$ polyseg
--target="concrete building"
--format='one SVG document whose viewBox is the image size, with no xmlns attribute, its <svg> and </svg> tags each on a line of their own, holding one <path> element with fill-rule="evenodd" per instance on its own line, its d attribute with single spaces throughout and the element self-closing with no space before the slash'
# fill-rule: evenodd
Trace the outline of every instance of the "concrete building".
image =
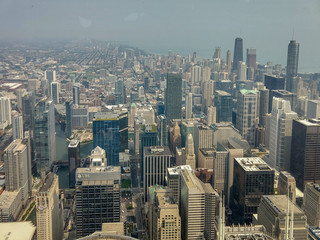
<svg viewBox="0 0 320 240">
<path fill-rule="evenodd" d="M 320 227 L 320 188 L 319 184 L 309 183 L 308 182 L 305 186 L 303 202 L 303 209 L 306 215 L 308 223 L 311 226 L 315 226 Z"/>
<path fill-rule="evenodd" d="M 193 95 L 191 92 L 187 94 L 185 98 L 186 98 L 185 116 L 185 119 L 189 119 L 192 118 L 192 114 L 193 102 Z"/>
<path fill-rule="evenodd" d="M 76 174 L 76 169 L 80 167 L 80 141 L 78 140 L 73 140 L 69 143 L 68 148 L 68 153 L 69 171 L 69 186 L 70 188 L 74 188 L 75 187 L 76 179 L 75 172 Z"/>
<path fill-rule="evenodd" d="M 213 129 L 205 125 L 199 125 L 194 127 L 194 141 L 195 153 L 198 160 L 199 153 L 198 152 L 200 148 L 211 148 L 213 145 Z"/>
<path fill-rule="evenodd" d="M 20 189 L 13 191 L 4 191 L 0 196 L 0 222 L 9 222 L 18 221 L 18 217 L 22 208 L 22 192 L 21 187 Z"/>
<path fill-rule="evenodd" d="M 71 124 L 72 128 L 84 128 L 88 126 L 89 119 L 89 115 L 88 108 L 85 106 L 74 105 L 72 106 L 71 115 Z"/>
<path fill-rule="evenodd" d="M 183 162 L 184 165 L 189 165 L 194 171 L 196 168 L 196 157 L 194 153 L 194 143 L 193 138 L 191 133 L 189 133 L 187 139 L 185 150 L 185 156 Z"/>
<path fill-rule="evenodd" d="M 58 176 L 51 172 L 50 172 L 44 180 L 43 184 L 40 188 L 38 194 L 36 198 L 36 212 L 37 234 L 37 240 L 61 240 L 63 237 L 63 225 L 64 227 L 63 218 L 63 207 L 61 201 L 59 197 L 59 183 Z"/>
<path fill-rule="evenodd" d="M 289 172 L 285 171 L 281 171 L 279 175 L 278 182 L 278 195 L 284 195 L 288 196 L 289 193 L 289 197 L 290 199 L 294 204 L 296 201 L 296 183 L 295 179 Z"/>
<path fill-rule="evenodd" d="M 31 221 L 27 221 L 25 222 L 16 222 L 0 223 L 0 239 L 12 240 L 17 239 L 32 240 L 36 240 L 36 228 L 32 223 Z"/>
<path fill-rule="evenodd" d="M 262 197 L 258 210 L 257 218 L 257 223 L 264 226 L 269 234 L 276 239 L 292 239 L 290 236 L 291 234 L 295 240 L 303 240 L 308 239 L 308 230 L 307 219 L 303 211 L 297 206 L 289 201 L 286 195 L 267 195 Z M 290 238 L 285 237 L 289 235 L 289 237 Z M 289 213 L 287 215 L 288 209 Z"/>
<path fill-rule="evenodd" d="M 23 121 L 22 114 L 17 114 L 19 115 L 13 116 L 12 121 L 13 140 L 18 139 L 22 139 L 23 137 Z"/>
<path fill-rule="evenodd" d="M 215 235 L 215 214 L 216 200 L 218 196 L 217 192 L 208 183 L 204 184 L 196 177 L 194 173 L 188 170 L 184 169 L 181 172 L 181 193 L 180 198 L 181 208 L 182 230 L 182 238 L 187 240 L 192 239 L 214 239 Z"/>
<path fill-rule="evenodd" d="M 143 180 L 144 192 L 145 200 L 147 200 L 147 192 L 149 187 L 157 184 L 160 185 L 164 185 L 167 173 L 167 168 L 171 167 L 172 161 L 172 154 L 170 150 L 167 146 L 162 147 L 160 146 L 155 146 L 151 147 L 144 147 L 143 172 L 143 176 L 144 174 Z"/>
<path fill-rule="evenodd" d="M 320 101 L 318 100 L 308 100 L 307 105 L 307 119 L 319 119 L 320 117 Z"/>
<path fill-rule="evenodd" d="M 5 97 L 0 97 L 0 129 L 3 129 L 12 123 L 11 120 L 11 104 L 10 99 L 9 99 Z"/>
<path fill-rule="evenodd" d="M 192 65 L 191 72 L 191 84 L 196 84 L 200 82 L 201 82 L 201 72 L 202 74 L 201 68 L 200 66 L 194 65 L 193 67 Z"/>
<path fill-rule="evenodd" d="M 210 126 L 213 124 L 216 124 L 216 115 L 217 117 L 216 111 L 216 107 L 210 106 L 207 109 L 207 125 Z"/>
<path fill-rule="evenodd" d="M 274 193 L 274 176 L 275 172 L 260 158 L 256 157 L 252 157 L 248 158 L 235 158 L 234 163 L 234 169 L 233 188 L 232 193 L 234 201 L 232 205 L 233 216 L 235 221 L 241 221 L 242 219 L 247 223 L 253 222 L 252 221 L 253 214 L 256 214 L 257 212 L 261 197 L 264 195 L 269 195 Z"/>
</svg>

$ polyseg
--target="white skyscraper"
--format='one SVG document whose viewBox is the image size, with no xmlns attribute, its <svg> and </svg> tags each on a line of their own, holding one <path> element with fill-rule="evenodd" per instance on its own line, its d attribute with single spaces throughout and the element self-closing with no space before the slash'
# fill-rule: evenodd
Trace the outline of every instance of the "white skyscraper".
<svg viewBox="0 0 320 240">
<path fill-rule="evenodd" d="M 12 123 L 11 120 L 11 106 L 10 99 L 9 99 L 6 97 L 0 97 L 0 128 L 4 128 Z"/>
<path fill-rule="evenodd" d="M 241 61 L 238 64 L 238 80 L 241 81 L 247 80 L 247 67 L 245 62 Z"/>
<path fill-rule="evenodd" d="M 194 144 L 193 137 L 191 133 L 189 133 L 187 137 L 186 145 L 185 150 L 185 155 L 186 153 L 185 160 L 185 165 L 190 165 L 193 170 L 197 169 L 196 168 L 196 157 L 194 153 Z"/>
<path fill-rule="evenodd" d="M 14 141 L 16 139 L 22 139 L 23 137 L 23 118 L 21 114 L 14 116 L 12 119 L 12 123 L 13 137 Z"/>
<path fill-rule="evenodd" d="M 201 80 L 201 73 L 202 75 L 201 67 L 199 66 L 193 66 L 191 70 L 191 82 L 192 84 L 199 83 Z"/>
<path fill-rule="evenodd" d="M 207 125 L 210 126 L 211 126 L 211 125 L 216 123 L 216 107 L 212 106 L 209 106 L 207 109 Z"/>
<path fill-rule="evenodd" d="M 211 76 L 211 71 L 210 67 L 207 67 L 207 66 L 203 68 L 202 71 L 202 81 L 205 82 L 210 80 Z"/>
<path fill-rule="evenodd" d="M 186 105 L 185 118 L 188 119 L 192 118 L 192 112 L 193 100 L 193 96 L 191 92 L 187 94 L 186 97 Z"/>
<path fill-rule="evenodd" d="M 278 170 L 289 170 L 290 157 L 291 149 L 292 127 L 292 122 L 294 119 L 298 119 L 298 115 L 291 110 L 290 102 L 282 99 L 274 97 L 272 104 L 272 110 L 270 119 L 269 142 L 269 146 L 270 152 L 268 161 L 270 166 L 275 168 Z"/>
</svg>

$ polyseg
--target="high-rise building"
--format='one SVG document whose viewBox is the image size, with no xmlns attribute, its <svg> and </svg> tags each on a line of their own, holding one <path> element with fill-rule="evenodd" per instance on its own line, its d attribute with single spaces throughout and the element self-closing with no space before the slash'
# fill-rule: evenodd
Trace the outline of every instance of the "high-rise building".
<svg viewBox="0 0 320 240">
<path fill-rule="evenodd" d="M 292 135 L 292 122 L 294 119 L 298 119 L 298 115 L 295 112 L 291 111 L 290 103 L 280 98 L 273 98 L 272 110 L 270 119 L 269 140 L 269 146 L 270 152 L 268 157 L 269 161 L 268 162 L 270 166 L 279 170 L 289 170 L 290 168 L 291 141 Z"/>
<path fill-rule="evenodd" d="M 251 157 L 247 158 L 235 158 L 234 165 L 233 192 L 232 190 L 233 199 L 234 199 L 232 207 L 234 216 L 241 217 L 245 222 L 250 223 L 252 220 L 252 215 L 257 213 L 257 212 L 261 197 L 264 195 L 269 195 L 274 193 L 274 176 L 275 172 L 260 158 L 256 157 Z"/>
<path fill-rule="evenodd" d="M 207 125 L 210 126 L 211 126 L 211 125 L 216 123 L 216 115 L 217 117 L 216 111 L 216 107 L 212 106 L 209 106 L 207 109 Z"/>
<path fill-rule="evenodd" d="M 305 186 L 303 201 L 303 209 L 306 215 L 308 224 L 311 226 L 315 226 L 319 227 L 320 225 L 320 188 L 319 184 L 309 183 L 308 182 Z"/>
<path fill-rule="evenodd" d="M 294 93 L 289 92 L 286 90 L 272 90 L 271 95 L 271 99 L 275 98 L 282 98 L 282 99 L 290 102 L 291 109 L 294 110 L 296 109 L 296 104 L 297 100 L 296 95 L 292 94 Z M 272 104 L 271 106 L 270 105 L 272 111 Z"/>
<path fill-rule="evenodd" d="M 194 65 L 196 66 L 192 66 L 191 71 L 191 84 L 197 84 L 197 83 L 201 82 L 201 78 L 202 70 L 200 66 Z"/>
<path fill-rule="evenodd" d="M 33 92 L 29 92 L 22 96 L 22 109 L 23 121 L 23 125 L 24 131 L 30 131 L 33 135 L 34 125 L 35 105 L 35 96 Z"/>
<path fill-rule="evenodd" d="M 105 154 L 103 149 L 99 148 L 95 148 L 92 152 L 96 157 L 90 157 L 90 168 L 78 168 L 76 172 L 76 217 L 75 221 L 77 238 L 83 237 L 91 234 L 97 231 L 101 231 L 102 225 L 103 223 L 116 222 L 120 222 L 120 205 L 121 199 L 120 195 L 121 173 L 120 167 L 109 166 L 105 167 Z M 102 154 L 98 154 L 102 151 Z"/>
<path fill-rule="evenodd" d="M 56 159 L 55 125 L 54 106 L 53 101 L 45 98 L 39 101 L 35 107 L 34 132 L 34 142 L 35 160 L 37 165 L 37 169 L 38 173 L 46 172 L 50 170 L 52 164 Z"/>
<path fill-rule="evenodd" d="M 12 125 L 13 137 L 14 141 L 16 139 L 22 139 L 23 137 L 23 121 L 22 114 L 17 114 L 19 115 L 13 116 L 12 121 Z"/>
<path fill-rule="evenodd" d="M 185 119 L 189 119 L 192 118 L 192 114 L 193 100 L 193 95 L 191 92 L 187 94 L 186 97 L 186 102 L 185 115 Z"/>
<path fill-rule="evenodd" d="M 58 82 L 52 82 L 51 85 L 51 94 L 52 100 L 53 100 L 55 104 L 59 104 L 60 90 L 60 83 Z"/>
<path fill-rule="evenodd" d="M 105 150 L 108 163 L 108 165 L 119 166 L 119 151 L 123 152 L 124 150 L 128 148 L 128 116 L 127 112 L 115 113 L 105 112 L 107 113 L 99 113 L 95 114 L 95 117 L 93 121 L 93 148 L 99 146 Z"/>
<path fill-rule="evenodd" d="M 150 223 L 149 234 L 149 239 L 156 239 L 167 240 L 172 239 L 181 240 L 181 219 L 179 213 L 179 204 L 175 202 L 169 189 L 164 189 L 159 186 L 153 186 L 149 188 L 149 193 L 150 197 L 149 199 L 150 203 L 149 219 Z"/>
<path fill-rule="evenodd" d="M 259 99 L 258 97 L 259 103 L 259 125 L 265 127 L 266 121 L 266 115 L 268 114 L 269 100 L 269 91 L 264 85 L 263 87 L 259 89 Z"/>
<path fill-rule="evenodd" d="M 214 86 L 214 81 L 212 80 L 208 80 L 210 81 L 203 82 L 202 85 L 203 101 L 204 99 L 202 106 L 203 104 L 204 109 L 206 109 L 208 107 L 213 105 L 213 101 L 214 95 L 213 96 Z"/>
<path fill-rule="evenodd" d="M 73 85 L 72 89 L 73 103 L 75 105 L 80 105 L 80 85 L 78 84 L 74 84 L 76 85 Z"/>
<path fill-rule="evenodd" d="M 237 80 L 240 81 L 246 81 L 247 79 L 247 67 L 245 62 L 241 61 L 239 61 L 238 64 Z"/>
<path fill-rule="evenodd" d="M 115 84 L 115 92 L 116 104 L 122 104 L 126 103 L 126 93 L 125 88 L 124 81 L 121 77 L 121 79 L 118 79 Z M 140 98 L 140 93 L 139 95 Z M 138 91 L 140 92 L 140 90 Z"/>
<path fill-rule="evenodd" d="M 289 197 L 290 199 L 294 204 L 296 201 L 296 183 L 295 179 L 289 172 L 285 171 L 281 171 L 279 175 L 278 182 L 278 195 L 284 195 L 288 196 L 289 193 Z"/>
<path fill-rule="evenodd" d="M 221 90 L 216 90 L 215 93 L 215 106 L 217 110 L 217 122 L 231 122 L 232 118 L 232 114 L 233 100 L 231 94 Z"/>
<path fill-rule="evenodd" d="M 181 187 L 181 191 L 180 200 L 181 206 L 182 234 L 182 238 L 187 240 L 192 239 L 215 239 L 215 209 L 218 195 L 211 185 L 207 183 L 205 184 L 200 181 L 191 170 L 183 169 L 180 171 L 181 177 L 180 185 Z"/>
<path fill-rule="evenodd" d="M 76 179 L 75 175 L 76 169 L 80 167 L 80 141 L 78 140 L 72 140 L 68 146 L 68 153 L 69 171 L 69 186 L 70 188 L 74 188 L 75 186 Z"/>
<path fill-rule="evenodd" d="M 143 172 L 143 176 L 144 174 L 143 180 L 144 192 L 145 200 L 147 200 L 148 195 L 147 195 L 149 187 L 157 184 L 160 185 L 164 185 L 167 174 L 167 168 L 171 167 L 172 159 L 172 154 L 168 146 L 163 147 L 159 146 L 154 146 L 152 147 L 144 147 Z"/>
<path fill-rule="evenodd" d="M 159 134 L 158 141 L 159 145 L 162 146 L 167 146 L 168 144 L 168 132 L 167 123 L 167 119 L 165 115 L 158 115 L 157 120 L 158 136 Z"/>
<path fill-rule="evenodd" d="M 199 126 L 195 126 L 194 133 L 194 141 L 195 153 L 198 160 L 199 153 L 200 152 L 198 152 L 200 148 L 211 148 L 213 145 L 213 129 L 205 125 L 201 125 Z"/>
<path fill-rule="evenodd" d="M 50 172 L 44 180 L 43 184 L 40 188 L 38 194 L 36 198 L 36 215 L 37 239 L 42 240 L 63 240 L 63 231 L 64 227 L 63 216 L 63 209 L 61 201 L 59 197 L 59 182 L 58 177 L 55 173 Z"/>
<path fill-rule="evenodd" d="M 251 146 L 255 146 L 255 128 L 257 104 L 257 95 L 255 91 L 251 90 L 241 89 L 238 95 L 237 106 L 237 111 L 236 126 L 238 130 L 239 130 L 241 134 L 248 142 Z"/>
<path fill-rule="evenodd" d="M 181 139 L 181 135 L 180 128 L 177 122 L 176 121 L 175 125 L 170 133 L 170 148 L 173 153 L 175 153 L 177 147 L 180 148 L 182 144 Z"/>
<path fill-rule="evenodd" d="M 185 150 L 185 163 L 183 164 L 191 166 L 192 169 L 195 170 L 196 170 L 196 157 L 194 153 L 194 144 L 193 137 L 191 133 L 189 133 L 187 137 L 186 145 Z"/>
<path fill-rule="evenodd" d="M 11 103 L 9 98 L 4 97 L 0 97 L 0 128 L 4 129 L 7 126 L 12 124 L 11 117 Z"/>
<path fill-rule="evenodd" d="M 243 39 L 239 37 L 235 39 L 234 53 L 233 60 L 233 65 L 232 70 L 233 72 L 237 72 L 238 70 L 238 63 L 239 61 L 243 61 Z"/>
<path fill-rule="evenodd" d="M 50 86 L 51 83 L 56 81 L 56 71 L 54 70 L 46 70 L 45 73 L 45 79 L 48 80 Z"/>
<path fill-rule="evenodd" d="M 227 52 L 226 62 L 227 66 L 227 71 L 230 76 L 231 70 L 231 66 L 232 68 L 231 63 L 232 61 L 231 56 L 231 52 L 229 49 Z"/>
<path fill-rule="evenodd" d="M 70 101 L 66 101 L 65 105 L 66 107 L 66 128 L 65 133 L 67 138 L 71 136 L 72 132 L 72 103 Z"/>
<path fill-rule="evenodd" d="M 269 103 L 268 112 L 270 113 L 272 109 L 272 97 L 271 95 L 273 90 L 283 90 L 285 87 L 285 78 L 283 77 L 271 75 L 265 75 L 264 79 L 264 83 L 266 87 L 269 91 Z"/>
<path fill-rule="evenodd" d="M 297 206 L 289 201 L 287 195 L 270 195 L 262 197 L 257 213 L 258 219 L 257 223 L 264 226 L 269 234 L 275 239 L 290 239 L 301 240 L 308 239 L 308 230 L 307 219 L 303 211 Z"/>
<path fill-rule="evenodd" d="M 168 123 L 169 122 L 173 119 L 180 119 L 181 117 L 182 97 L 182 79 L 180 75 L 171 73 L 167 73 L 167 84 L 165 92 L 165 114 L 167 118 Z"/>
<path fill-rule="evenodd" d="M 203 67 L 202 70 L 202 82 L 210 81 L 211 77 L 211 71 L 210 67 L 206 66 L 207 67 Z"/>
<path fill-rule="evenodd" d="M 320 184 L 320 124 L 319 120 L 293 120 L 292 130 L 291 156 L 290 167 L 290 171 L 293 176 L 296 180 L 296 184 L 299 189 L 303 190 L 306 183 L 311 182 Z"/>
<path fill-rule="evenodd" d="M 71 110 L 71 125 L 72 129 L 75 128 L 84 128 L 88 126 L 89 118 L 89 110 L 87 106 L 83 105 L 72 105 Z"/>
<path fill-rule="evenodd" d="M 308 100 L 307 105 L 307 119 L 319 119 L 320 117 L 320 101 L 318 100 Z"/>
<path fill-rule="evenodd" d="M 247 54 L 246 63 L 248 68 L 251 68 L 256 69 L 257 65 L 256 67 L 256 49 L 252 48 L 248 48 L 247 50 Z"/>
<path fill-rule="evenodd" d="M 297 90 L 298 80 L 297 76 L 298 72 L 298 68 L 299 50 L 299 42 L 298 44 L 295 40 L 291 40 L 288 46 L 287 64 L 286 81 L 286 90 L 295 94 L 297 94 Z"/>
<path fill-rule="evenodd" d="M 16 139 L 5 149 L 3 157 L 4 157 L 5 168 L 6 184 L 6 191 L 14 191 L 22 189 L 22 204 L 24 207 L 32 192 L 32 181 L 31 166 L 30 143 L 28 137 L 24 139 Z"/>
</svg>

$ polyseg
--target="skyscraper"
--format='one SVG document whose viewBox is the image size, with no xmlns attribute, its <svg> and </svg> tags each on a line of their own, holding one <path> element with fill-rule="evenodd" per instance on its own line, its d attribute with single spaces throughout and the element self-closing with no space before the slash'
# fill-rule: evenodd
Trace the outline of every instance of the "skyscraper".
<svg viewBox="0 0 320 240">
<path fill-rule="evenodd" d="M 243 61 L 243 39 L 239 37 L 235 39 L 235 45 L 234 49 L 233 64 L 232 71 L 235 72 L 239 71 L 238 70 L 238 63 L 239 61 Z"/>
<path fill-rule="evenodd" d="M 237 80 L 240 81 L 246 81 L 247 79 L 247 67 L 245 62 L 241 61 L 238 62 L 238 67 Z"/>
<path fill-rule="evenodd" d="M 303 209 L 306 215 L 308 224 L 311 226 L 320 226 L 320 188 L 319 184 L 309 183 L 308 182 L 305 186 L 303 202 Z"/>
<path fill-rule="evenodd" d="M 192 114 L 193 100 L 193 95 L 191 92 L 187 94 L 186 97 L 186 103 L 185 114 L 185 118 L 188 119 L 192 118 Z"/>
<path fill-rule="evenodd" d="M 167 123 L 167 119 L 165 115 L 158 115 L 157 119 L 158 135 L 159 135 L 158 140 L 159 138 L 158 142 L 160 146 L 167 146 L 168 144 L 168 132 Z"/>
<path fill-rule="evenodd" d="M 124 80 L 121 78 L 117 80 L 115 84 L 115 92 L 116 104 L 124 104 L 126 101 L 126 93 L 125 89 Z M 139 98 L 140 96 L 140 88 L 139 90 Z"/>
<path fill-rule="evenodd" d="M 35 96 L 33 92 L 28 92 L 22 96 L 22 108 L 23 122 L 23 126 L 25 131 L 27 130 L 33 133 L 34 128 L 34 124 L 35 106 Z"/>
<path fill-rule="evenodd" d="M 181 117 L 182 97 L 182 79 L 180 75 L 171 73 L 167 73 L 167 84 L 165 92 L 165 114 L 167 118 L 168 122 L 169 122 L 173 119 L 180 119 Z"/>
<path fill-rule="evenodd" d="M 67 138 L 71 136 L 72 132 L 72 103 L 70 101 L 66 101 L 65 105 L 66 107 L 66 126 L 65 133 Z"/>
<path fill-rule="evenodd" d="M 158 184 L 159 185 L 165 185 L 165 181 L 167 174 L 167 168 L 171 167 L 172 159 L 172 154 L 168 146 L 161 147 L 159 146 L 154 146 L 150 147 L 144 147 L 143 172 L 144 177 L 143 180 L 144 192 L 145 200 L 147 200 L 148 187 Z"/>
<path fill-rule="evenodd" d="M 58 176 L 51 172 L 45 177 L 43 185 L 40 188 L 38 194 L 36 198 L 36 215 L 37 239 L 42 240 L 61 240 L 63 237 L 64 222 L 63 221 L 63 210 L 60 198 L 59 197 L 59 183 Z"/>
<path fill-rule="evenodd" d="M 51 94 L 52 100 L 53 100 L 55 104 L 59 104 L 60 90 L 60 83 L 58 82 L 52 82 L 51 85 Z"/>
<path fill-rule="evenodd" d="M 34 130 L 34 140 L 35 160 L 37 164 L 37 169 L 38 173 L 46 172 L 50 170 L 52 164 L 56 159 L 55 125 L 54 106 L 53 101 L 45 98 L 40 100 L 35 107 Z"/>
<path fill-rule="evenodd" d="M 22 114 L 19 114 L 15 116 L 12 119 L 12 123 L 13 137 L 14 141 L 16 139 L 22 139 L 23 137 L 23 121 Z"/>
<path fill-rule="evenodd" d="M 257 67 L 256 64 L 256 49 L 250 48 L 247 49 L 247 53 L 246 64 L 248 69 L 247 70 L 247 78 L 251 80 L 254 80 L 255 75 L 255 71 Z"/>
<path fill-rule="evenodd" d="M 257 100 L 257 95 L 255 91 L 251 90 L 241 89 L 238 95 L 237 106 L 237 111 L 236 126 L 243 138 L 245 138 L 251 146 L 255 146 L 255 122 L 256 118 Z"/>
<path fill-rule="evenodd" d="M 54 70 L 46 70 L 45 73 L 45 79 L 48 80 L 50 86 L 51 83 L 56 81 L 56 71 Z"/>
<path fill-rule="evenodd" d="M 5 97 L 0 97 L 0 128 L 4 129 L 6 126 L 11 125 L 11 103 L 9 98 Z"/>
<path fill-rule="evenodd" d="M 196 84 L 200 82 L 201 82 L 201 72 L 202 74 L 201 67 L 196 65 L 194 66 L 192 66 L 191 71 L 191 84 Z"/>
<path fill-rule="evenodd" d="M 290 170 L 291 174 L 295 177 L 297 187 L 301 190 L 303 190 L 306 183 L 311 182 L 320 184 L 320 124 L 319 120 L 293 120 L 292 130 L 291 156 L 290 166 Z"/>
<path fill-rule="evenodd" d="M 217 122 L 231 122 L 232 118 L 232 114 L 233 100 L 231 94 L 221 90 L 216 90 L 215 93 L 215 105 L 217 113 Z"/>
<path fill-rule="evenodd" d="M 75 175 L 76 169 L 80 167 L 80 141 L 78 140 L 72 140 L 69 145 L 68 148 L 68 153 L 69 171 L 69 186 L 70 188 L 74 188 L 75 186 L 76 179 Z"/>
<path fill-rule="evenodd" d="M 75 84 L 72 88 L 73 104 L 76 105 L 80 105 L 80 86 L 79 84 Z"/>
<path fill-rule="evenodd" d="M 264 79 L 264 83 L 266 87 L 269 91 L 269 103 L 268 112 L 270 113 L 272 109 L 272 91 L 275 90 L 283 90 L 285 87 L 285 78 L 283 77 L 272 75 L 265 75 Z"/>
<path fill-rule="evenodd" d="M 227 63 L 227 71 L 229 75 L 231 72 L 231 66 L 232 68 L 231 63 L 232 61 L 231 56 L 231 52 L 229 49 L 227 52 L 226 65 Z"/>
<path fill-rule="evenodd" d="M 185 165 L 190 165 L 190 166 L 194 171 L 196 168 L 196 157 L 194 153 L 194 144 L 193 137 L 191 133 L 189 133 L 187 137 L 186 145 L 185 150 Z"/>
<path fill-rule="evenodd" d="M 288 46 L 287 64 L 286 81 L 286 90 L 295 94 L 297 94 L 297 88 L 298 78 L 296 78 L 298 73 L 298 69 L 299 49 L 299 42 L 298 44 L 295 40 L 291 40 Z"/>
</svg>

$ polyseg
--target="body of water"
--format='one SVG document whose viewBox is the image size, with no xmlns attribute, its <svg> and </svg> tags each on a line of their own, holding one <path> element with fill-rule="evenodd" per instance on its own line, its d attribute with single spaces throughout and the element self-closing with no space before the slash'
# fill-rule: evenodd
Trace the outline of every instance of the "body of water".
<svg viewBox="0 0 320 240">
<path fill-rule="evenodd" d="M 68 142 L 66 141 L 66 137 L 64 132 L 61 128 L 59 124 L 56 124 L 55 128 L 56 132 L 56 160 L 59 161 L 68 160 Z M 69 180 L 68 167 L 60 167 L 57 173 L 59 177 L 59 188 L 62 189 L 68 188 L 69 182 Z M 80 146 L 80 156 L 81 158 L 85 158 L 90 154 L 93 147 L 93 143 L 91 141 L 90 143 L 82 144 Z"/>
</svg>

